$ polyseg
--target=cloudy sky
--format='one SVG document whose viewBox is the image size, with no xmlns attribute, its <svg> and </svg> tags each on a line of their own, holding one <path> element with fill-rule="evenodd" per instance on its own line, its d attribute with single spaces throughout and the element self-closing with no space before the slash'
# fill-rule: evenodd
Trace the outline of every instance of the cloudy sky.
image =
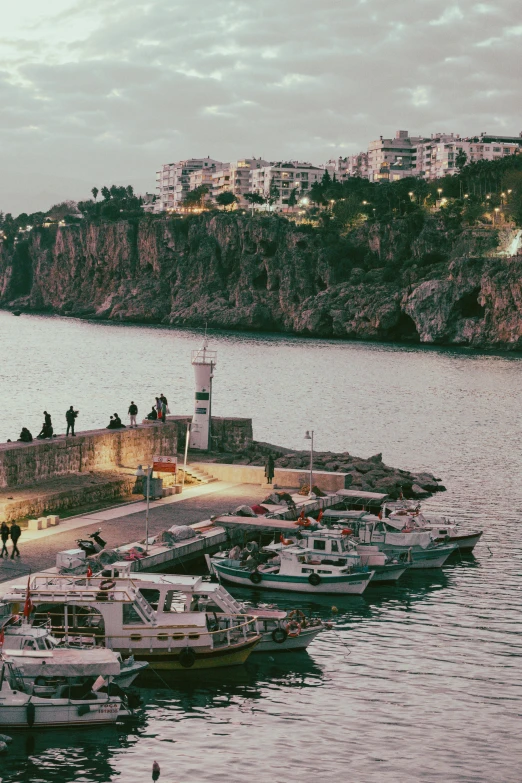
<svg viewBox="0 0 522 783">
<path fill-rule="evenodd" d="M 253 155 L 274 159 L 303 159 L 318 163 L 365 149 L 369 140 L 405 128 L 415 135 L 441 131 L 468 134 L 482 131 L 512 134 L 522 131 L 520 88 L 522 33 L 520 0 L 471 1 L 413 0 L 225 0 L 3 0 L 0 24 L 0 210 L 15 212 L 45 209 L 58 200 L 86 197 L 93 185 L 132 184 L 141 192 L 155 190 L 155 172 L 162 163 L 193 156 L 209 156 L 225 161 Z"/>
</svg>

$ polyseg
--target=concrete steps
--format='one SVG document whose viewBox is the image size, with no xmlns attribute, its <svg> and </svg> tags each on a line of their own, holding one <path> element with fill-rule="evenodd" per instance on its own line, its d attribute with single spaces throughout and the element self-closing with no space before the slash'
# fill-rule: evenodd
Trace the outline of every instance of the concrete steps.
<svg viewBox="0 0 522 783">
<path fill-rule="evenodd" d="M 187 465 L 185 469 L 186 475 L 197 481 L 200 484 L 207 484 L 212 483 L 218 481 L 218 479 L 212 476 L 202 469 Z"/>
</svg>

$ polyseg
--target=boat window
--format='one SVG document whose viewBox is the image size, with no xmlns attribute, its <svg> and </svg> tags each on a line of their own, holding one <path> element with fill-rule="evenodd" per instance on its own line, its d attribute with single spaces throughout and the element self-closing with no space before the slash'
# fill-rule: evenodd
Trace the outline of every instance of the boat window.
<svg viewBox="0 0 522 783">
<path fill-rule="evenodd" d="M 144 624 L 144 620 L 135 608 L 133 604 L 127 603 L 123 603 L 123 625 L 129 625 Z"/>
<path fill-rule="evenodd" d="M 322 540 L 314 540 L 313 544 L 314 544 L 313 548 L 315 549 L 313 550 L 320 550 L 324 551 L 326 548 L 326 541 Z"/>
<path fill-rule="evenodd" d="M 43 650 L 47 649 L 47 646 L 44 638 L 39 638 L 37 641 L 38 645 L 38 649 Z"/>
<path fill-rule="evenodd" d="M 339 550 L 337 541 L 331 541 L 331 551 L 334 552 L 338 552 Z"/>
<path fill-rule="evenodd" d="M 37 649 L 35 640 L 31 639 L 26 639 L 24 641 L 22 649 L 30 650 L 34 650 Z"/>
<path fill-rule="evenodd" d="M 158 610 L 158 604 L 160 596 L 160 591 L 156 589 L 140 588 L 139 591 L 144 598 L 150 604 L 154 610 Z"/>
<path fill-rule="evenodd" d="M 302 573 L 313 573 L 314 571 L 315 570 L 311 568 L 307 568 L 303 567 L 302 569 Z"/>
<path fill-rule="evenodd" d="M 186 605 L 186 594 L 177 590 L 170 590 L 166 592 L 163 610 L 165 612 L 184 612 Z"/>
<path fill-rule="evenodd" d="M 317 573 L 322 574 L 330 574 L 333 573 L 329 570 L 318 569 Z"/>
</svg>

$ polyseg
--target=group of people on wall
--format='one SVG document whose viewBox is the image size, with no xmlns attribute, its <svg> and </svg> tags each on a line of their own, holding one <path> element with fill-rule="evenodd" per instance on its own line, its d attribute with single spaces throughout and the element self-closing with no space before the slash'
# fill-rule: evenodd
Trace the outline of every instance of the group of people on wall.
<svg viewBox="0 0 522 783">
<path fill-rule="evenodd" d="M 163 393 L 157 396 L 150 412 L 145 418 L 150 421 L 159 421 L 165 424 L 167 416 L 170 412 L 168 405 L 168 401 Z M 44 419 L 40 432 L 35 438 L 44 440 L 56 437 L 53 426 L 51 416 L 47 411 L 43 411 Z M 65 414 L 66 424 L 66 437 L 70 436 L 76 436 L 75 429 L 75 423 L 78 416 L 79 412 L 71 405 Z M 137 428 L 138 405 L 132 400 L 128 409 L 128 414 L 130 421 L 129 428 Z M 110 418 L 109 423 L 106 428 L 111 430 L 124 428 L 127 426 L 122 421 L 118 413 L 114 413 Z M 29 443 L 33 441 L 33 435 L 27 427 L 22 427 L 18 440 L 18 442 Z"/>
</svg>

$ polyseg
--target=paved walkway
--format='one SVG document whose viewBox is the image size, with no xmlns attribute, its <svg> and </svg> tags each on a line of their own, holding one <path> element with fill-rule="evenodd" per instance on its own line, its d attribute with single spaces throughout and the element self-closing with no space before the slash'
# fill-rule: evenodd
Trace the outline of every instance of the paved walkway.
<svg viewBox="0 0 522 783">
<path fill-rule="evenodd" d="M 77 548 L 76 539 L 100 528 L 108 549 L 145 539 L 145 518 L 146 502 L 140 501 L 66 519 L 57 527 L 31 533 L 24 531 L 19 542 L 21 558 L 13 561 L 4 559 L 0 561 L 0 582 L 11 580 L 33 572 L 40 571 L 54 566 L 57 552 L 68 549 Z M 257 485 L 216 482 L 203 486 L 187 487 L 181 495 L 175 495 L 151 502 L 149 516 L 149 534 L 154 535 L 174 525 L 186 525 L 207 519 L 212 515 L 232 511 L 239 505 L 257 503 L 266 497 L 268 490 Z"/>
</svg>

